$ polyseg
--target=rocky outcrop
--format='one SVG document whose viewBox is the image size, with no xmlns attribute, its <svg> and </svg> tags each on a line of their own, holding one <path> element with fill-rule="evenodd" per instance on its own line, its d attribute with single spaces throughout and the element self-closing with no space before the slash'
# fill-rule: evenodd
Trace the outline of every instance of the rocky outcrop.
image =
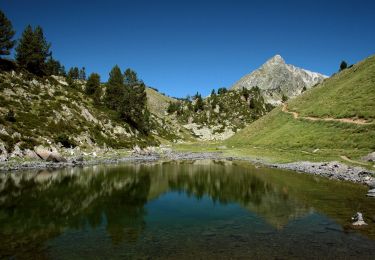
<svg viewBox="0 0 375 260">
<path fill-rule="evenodd" d="M 240 90 L 243 88 L 251 89 L 252 88 L 258 86 L 261 90 L 266 102 L 273 104 L 277 104 L 281 103 L 283 94 L 284 95 L 289 98 L 300 94 L 305 89 L 307 89 L 323 81 L 327 76 L 296 67 L 285 63 L 284 59 L 279 54 L 270 59 L 258 69 L 243 77 L 230 88 Z"/>
</svg>

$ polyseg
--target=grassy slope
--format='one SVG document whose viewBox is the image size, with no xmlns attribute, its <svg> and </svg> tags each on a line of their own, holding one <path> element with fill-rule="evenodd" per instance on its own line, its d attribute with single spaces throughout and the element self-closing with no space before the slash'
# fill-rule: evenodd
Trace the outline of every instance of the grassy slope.
<svg viewBox="0 0 375 260">
<path fill-rule="evenodd" d="M 169 102 L 176 102 L 176 100 L 170 97 L 164 95 L 150 88 L 146 88 L 147 98 L 147 105 L 151 113 L 152 113 L 159 116 L 160 117 L 164 116 L 164 112 L 168 109 Z"/>
<path fill-rule="evenodd" d="M 277 161 L 312 160 L 327 160 L 338 159 L 341 154 L 352 158 L 356 158 L 375 150 L 375 125 L 359 125 L 335 122 L 310 121 L 302 119 L 295 120 L 290 114 L 283 113 L 280 108 L 276 108 L 272 112 L 253 123 L 225 142 L 227 146 L 233 148 L 235 153 L 270 157 Z M 375 94 L 374 90 L 375 82 L 375 57 L 371 57 L 349 69 L 342 72 L 325 81 L 322 85 L 308 91 L 301 96 L 290 101 L 288 105 L 290 110 L 298 112 L 303 116 L 334 117 L 338 118 L 347 117 L 361 117 L 371 120 L 375 119 Z M 320 149 L 314 153 L 314 149 Z"/>
<path fill-rule="evenodd" d="M 371 120 L 375 120 L 375 56 L 372 56 L 344 71 L 335 75 L 307 93 L 299 98 L 292 100 L 288 105 L 290 110 L 298 111 L 303 116 L 331 117 L 340 118 L 346 118 L 357 117 Z"/>
</svg>

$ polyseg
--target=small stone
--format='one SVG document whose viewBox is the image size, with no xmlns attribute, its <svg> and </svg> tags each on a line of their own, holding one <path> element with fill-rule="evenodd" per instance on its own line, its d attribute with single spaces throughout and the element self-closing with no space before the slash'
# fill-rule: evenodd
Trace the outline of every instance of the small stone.
<svg viewBox="0 0 375 260">
<path fill-rule="evenodd" d="M 359 212 L 357 212 L 355 216 L 351 218 L 354 220 L 355 220 L 352 224 L 352 225 L 357 226 L 367 225 L 368 224 L 364 222 L 363 218 L 363 214 Z"/>
</svg>

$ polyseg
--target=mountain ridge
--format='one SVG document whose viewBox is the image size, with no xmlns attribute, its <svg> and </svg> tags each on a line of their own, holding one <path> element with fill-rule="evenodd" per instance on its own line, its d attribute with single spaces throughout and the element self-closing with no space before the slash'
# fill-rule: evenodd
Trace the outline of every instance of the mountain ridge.
<svg viewBox="0 0 375 260">
<path fill-rule="evenodd" d="M 286 64 L 285 60 L 278 54 L 269 59 L 261 66 L 257 69 L 246 75 L 232 85 L 230 89 L 240 90 L 243 88 L 250 89 L 258 86 L 262 91 L 266 102 L 273 104 L 279 104 L 283 101 L 283 96 L 290 98 L 298 95 L 307 89 L 308 89 L 321 82 L 328 77 L 322 74 L 297 67 L 290 64 Z"/>
</svg>

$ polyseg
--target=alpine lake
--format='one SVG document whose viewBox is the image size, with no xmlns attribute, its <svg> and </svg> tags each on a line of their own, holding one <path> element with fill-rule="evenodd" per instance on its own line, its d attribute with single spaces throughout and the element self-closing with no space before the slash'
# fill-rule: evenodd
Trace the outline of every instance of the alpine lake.
<svg viewBox="0 0 375 260">
<path fill-rule="evenodd" d="M 243 161 L 212 160 L 192 161 L 164 161 L 144 163 L 128 163 L 79 167 L 54 170 L 19 171 L 0 174 L 0 258 L 9 259 L 302 259 L 375 259 L 375 199 L 366 197 L 367 187 L 352 183 L 329 180 L 324 178 L 288 171 L 255 166 Z M 351 217 L 357 212 L 363 213 L 367 226 L 353 227 Z"/>
</svg>

